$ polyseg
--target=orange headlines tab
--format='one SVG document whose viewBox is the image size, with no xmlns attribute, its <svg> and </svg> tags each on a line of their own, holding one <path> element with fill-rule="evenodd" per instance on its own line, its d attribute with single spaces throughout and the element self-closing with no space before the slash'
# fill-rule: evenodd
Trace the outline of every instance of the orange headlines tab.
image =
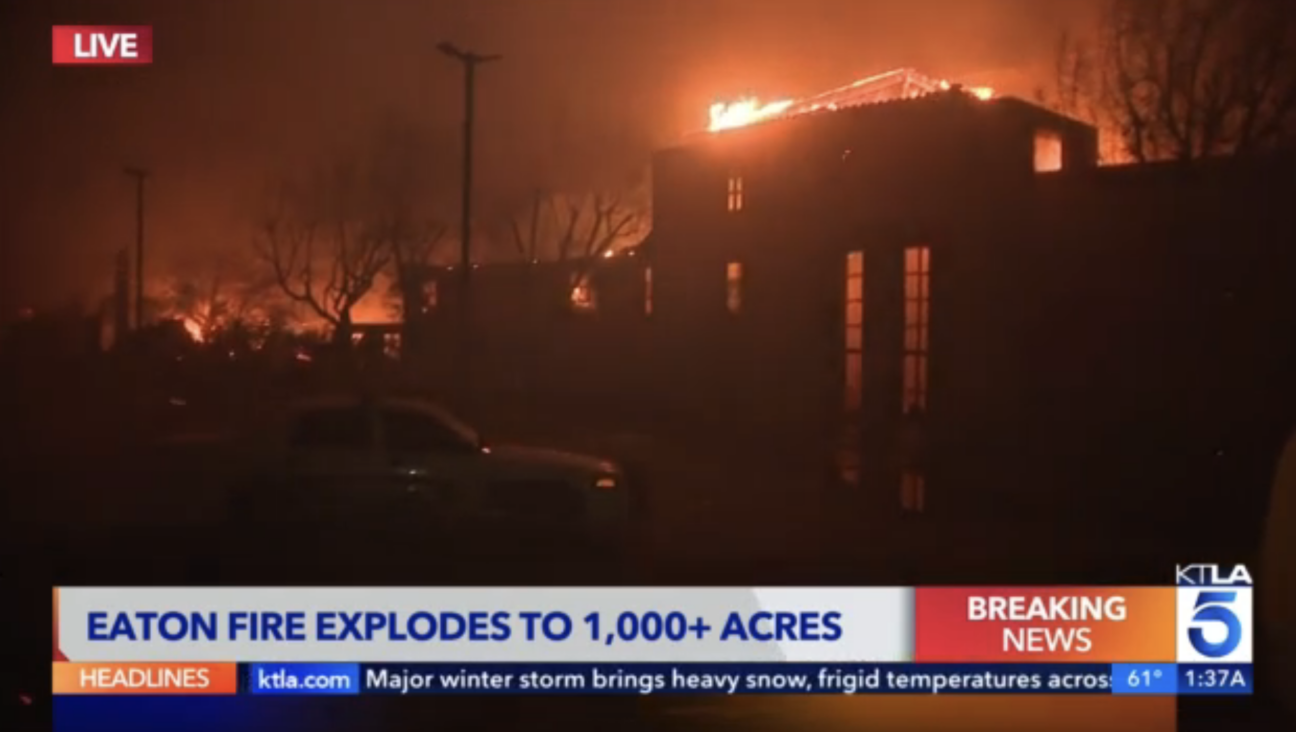
<svg viewBox="0 0 1296 732">
<path fill-rule="evenodd" d="M 54 694 L 124 694 L 147 695 L 178 694 L 237 694 L 237 663 L 118 663 L 54 662 L 53 667 L 52 688 Z"/>
</svg>

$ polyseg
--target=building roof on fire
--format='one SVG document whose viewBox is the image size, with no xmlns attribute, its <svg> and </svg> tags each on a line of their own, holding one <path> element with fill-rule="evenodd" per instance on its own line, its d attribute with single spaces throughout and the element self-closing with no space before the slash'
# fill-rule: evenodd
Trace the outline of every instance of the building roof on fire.
<svg viewBox="0 0 1296 732">
<path fill-rule="evenodd" d="M 712 110 L 712 124 L 708 130 L 688 136 L 676 149 L 690 147 L 702 141 L 741 136 L 743 130 L 764 129 L 815 120 L 854 118 L 883 110 L 899 111 L 974 109 L 980 108 L 1031 120 L 1035 123 L 1056 126 L 1088 125 L 1019 98 L 998 95 L 988 87 L 969 87 L 928 76 L 909 68 L 902 68 L 860 79 L 849 84 L 798 100 L 784 100 L 760 106 L 749 102 L 732 105 L 717 105 Z"/>
</svg>

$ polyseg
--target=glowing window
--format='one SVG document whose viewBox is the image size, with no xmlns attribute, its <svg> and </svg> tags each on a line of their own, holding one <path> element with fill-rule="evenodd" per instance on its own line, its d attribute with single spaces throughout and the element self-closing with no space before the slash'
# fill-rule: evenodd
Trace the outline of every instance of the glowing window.
<svg viewBox="0 0 1296 732">
<path fill-rule="evenodd" d="M 652 267 L 646 267 L 644 271 L 644 311 L 646 315 L 651 315 L 653 311 L 653 288 Z"/>
<path fill-rule="evenodd" d="M 743 269 L 742 264 L 738 262 L 732 262 L 727 265 L 727 292 L 726 305 L 730 313 L 739 313 L 742 307 L 742 291 Z"/>
<path fill-rule="evenodd" d="M 845 287 L 845 378 L 844 389 L 845 407 L 848 412 L 853 412 L 859 409 L 862 403 L 864 298 L 864 254 L 861 250 L 847 253 L 846 262 Z"/>
<path fill-rule="evenodd" d="M 842 432 L 841 441 L 837 455 L 837 464 L 839 477 L 847 484 L 856 486 L 860 485 L 862 462 L 862 433 L 858 424 L 848 421 Z"/>
<path fill-rule="evenodd" d="M 438 304 L 438 284 L 436 279 L 429 279 L 423 284 L 422 291 L 423 298 L 422 303 L 422 312 L 425 314 L 435 309 Z"/>
<path fill-rule="evenodd" d="M 918 470 L 905 470 L 902 474 L 901 499 L 902 508 L 907 511 L 922 512 L 925 507 L 925 476 Z"/>
<path fill-rule="evenodd" d="M 401 347 L 401 334 L 397 333 L 387 333 L 383 335 L 383 352 L 385 356 L 394 359 L 400 357 Z"/>
<path fill-rule="evenodd" d="M 743 177 L 736 175 L 731 175 L 728 179 L 727 211 L 732 212 L 737 212 L 742 210 L 744 206 L 744 194 Z"/>
<path fill-rule="evenodd" d="M 902 379 L 902 411 L 909 418 L 904 427 L 901 450 L 904 467 L 901 478 L 901 505 L 904 510 L 920 512 L 924 510 L 926 486 L 921 457 L 925 426 L 920 419 L 927 408 L 930 335 L 930 294 L 931 253 L 929 246 L 906 247 L 904 254 L 904 321 Z"/>
<path fill-rule="evenodd" d="M 1050 172 L 1062 170 L 1063 165 L 1063 142 L 1060 134 L 1051 130 L 1039 130 L 1035 132 L 1034 143 L 1034 171 L 1039 172 Z"/>
<path fill-rule="evenodd" d="M 904 294 L 904 331 L 902 408 L 906 414 L 927 408 L 930 312 L 930 249 L 924 245 L 905 249 Z"/>
<path fill-rule="evenodd" d="M 589 282 L 588 277 L 583 276 L 579 273 L 572 273 L 570 280 L 571 284 L 570 299 L 573 309 L 579 311 L 586 312 L 595 310 L 597 305 L 595 294 L 593 289 Z"/>
</svg>

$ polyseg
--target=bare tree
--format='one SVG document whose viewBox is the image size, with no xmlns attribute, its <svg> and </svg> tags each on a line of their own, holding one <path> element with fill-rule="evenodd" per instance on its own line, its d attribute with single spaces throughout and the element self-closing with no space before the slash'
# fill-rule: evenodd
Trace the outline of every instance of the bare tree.
<svg viewBox="0 0 1296 732">
<path fill-rule="evenodd" d="M 515 207 L 513 211 L 505 215 L 509 237 L 521 259 L 527 262 L 538 262 L 547 251 L 545 241 L 550 232 L 554 230 L 557 222 L 557 211 L 553 198 L 541 188 L 535 188 L 525 203 Z"/>
<path fill-rule="evenodd" d="M 645 223 L 640 211 L 627 203 L 622 195 L 616 193 L 596 192 L 567 198 L 567 221 L 559 247 L 559 258 L 563 260 L 574 258 L 589 260 L 598 258 L 610 253 L 616 245 L 628 243 L 636 237 Z"/>
<path fill-rule="evenodd" d="M 575 194 L 546 193 L 538 189 L 528 204 L 508 219 L 513 243 L 520 256 L 529 261 L 563 261 L 599 258 L 617 247 L 634 241 L 647 223 L 639 207 L 628 204 L 623 196 L 606 192 Z"/>
<path fill-rule="evenodd" d="M 420 313 L 424 305 L 424 289 L 436 256 L 445 240 L 448 227 L 435 211 L 433 189 L 429 173 L 434 157 L 425 137 L 408 125 L 388 125 L 380 136 L 369 165 L 370 198 L 370 214 L 375 233 L 387 249 L 404 317 Z"/>
<path fill-rule="evenodd" d="M 594 266 L 602 258 L 613 255 L 618 249 L 637 244 L 646 233 L 649 223 L 645 208 L 632 195 L 599 191 L 579 194 L 558 194 L 536 189 L 527 203 L 516 210 L 507 219 L 510 237 L 518 254 L 525 262 L 554 261 L 572 264 L 571 295 L 574 306 L 584 308 L 594 307 L 593 294 L 589 286 L 589 277 Z"/>
<path fill-rule="evenodd" d="M 435 254 L 444 240 L 447 227 L 439 221 L 411 222 L 394 227 L 386 239 L 391 253 L 391 261 L 399 294 L 402 317 L 406 319 L 424 312 L 427 306 L 426 288 L 432 276 Z"/>
<path fill-rule="evenodd" d="M 287 324 L 282 322 L 282 298 L 275 298 L 276 282 L 250 269 L 246 262 L 220 259 L 204 263 L 202 270 L 173 277 L 160 305 L 164 315 L 183 319 L 193 335 L 206 342 L 221 332 L 238 327 L 281 327 Z"/>
<path fill-rule="evenodd" d="M 202 279 L 180 278 L 174 280 L 166 297 L 167 303 L 162 307 L 173 317 L 177 317 L 185 321 L 186 328 L 199 340 L 208 341 L 226 320 L 230 305 L 225 291 L 227 284 L 221 272 L 217 271 Z"/>
<path fill-rule="evenodd" d="M 353 165 L 339 165 L 307 179 L 305 184 L 290 183 L 281 187 L 255 238 L 255 252 L 270 266 L 277 284 L 289 299 L 306 307 L 333 328 L 335 341 L 349 344 L 353 329 L 352 310 L 372 290 L 376 278 L 391 260 L 391 251 L 383 232 L 366 217 L 366 198 L 359 169 Z"/>
<path fill-rule="evenodd" d="M 1296 138 L 1296 3 L 1267 0 L 1109 0 L 1095 34 L 1087 37 L 1065 37 L 1058 50 L 1056 88 L 1051 101 L 1063 112 L 1088 121 L 1116 137 L 1126 157 L 1139 162 L 1168 159 L 1188 160 L 1206 156 L 1243 154 L 1289 146 Z"/>
</svg>

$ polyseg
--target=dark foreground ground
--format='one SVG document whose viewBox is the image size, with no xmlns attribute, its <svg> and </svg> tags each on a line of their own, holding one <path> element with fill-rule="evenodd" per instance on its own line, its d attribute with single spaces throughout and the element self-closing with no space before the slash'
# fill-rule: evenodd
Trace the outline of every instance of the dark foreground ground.
<svg viewBox="0 0 1296 732">
<path fill-rule="evenodd" d="M 538 540 L 524 545 L 502 535 L 491 555 L 450 546 L 395 540 L 373 527 L 336 537 L 308 533 L 272 548 L 248 540 L 228 527 L 222 483 L 210 468 L 197 465 L 186 475 L 123 458 L 122 436 L 105 434 L 98 445 L 34 444 L 6 465 L 3 573 L 13 617 L 4 623 L 12 639 L 15 685 L 33 698 L 21 707 L 29 720 L 45 719 L 51 585 L 336 584 L 510 585 L 517 584 L 797 585 L 1166 583 L 1176 562 L 1252 560 L 1246 541 L 1196 542 L 1194 556 L 1185 557 L 1174 507 L 1154 526 L 1144 518 L 936 516 L 898 522 L 893 517 L 852 514 L 818 476 L 767 456 L 727 453 L 714 445 L 606 428 L 582 430 L 500 420 L 491 431 L 499 437 L 605 454 L 632 463 L 653 500 L 628 560 L 614 568 L 601 558 Z M 246 712 L 261 721 L 283 714 L 281 729 L 357 728 L 527 730 L 566 729 L 577 723 L 611 729 L 1169 729 L 1177 716 L 1182 729 L 1286 729 L 1261 701 L 1208 700 L 1172 703 L 1153 699 L 1052 699 L 1048 705 L 1018 700 L 949 697 L 938 699 L 488 699 L 313 700 Z M 255 728 L 245 719 L 221 720 L 225 710 L 191 720 L 187 728 Z M 101 700 L 74 711 L 106 721 Z"/>
</svg>

